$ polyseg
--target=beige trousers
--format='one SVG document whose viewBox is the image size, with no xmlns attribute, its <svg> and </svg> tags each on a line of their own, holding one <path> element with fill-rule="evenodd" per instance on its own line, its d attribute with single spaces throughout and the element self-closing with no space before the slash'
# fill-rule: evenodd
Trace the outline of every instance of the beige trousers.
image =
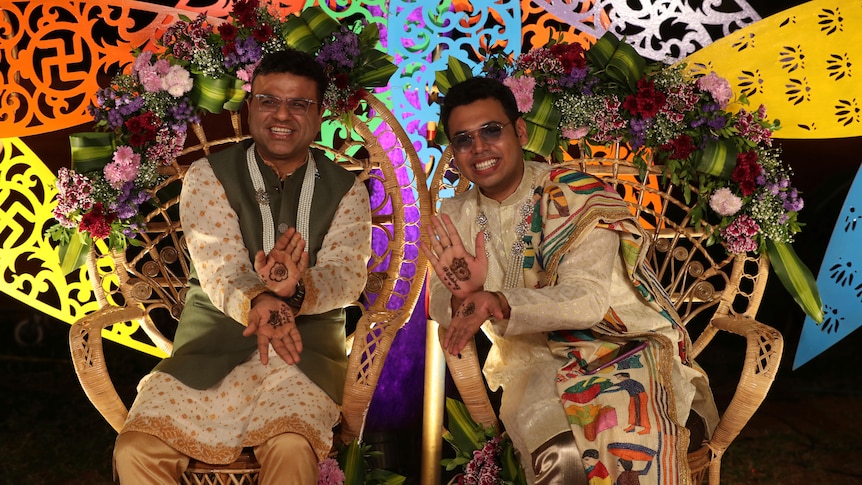
<svg viewBox="0 0 862 485">
<path fill-rule="evenodd" d="M 189 464 L 189 458 L 172 448 L 156 437 L 142 432 L 129 431 L 120 434 L 116 442 L 114 453 L 115 466 L 121 485 L 162 485 L 179 483 L 180 477 Z M 289 484 L 294 485 L 316 485 L 318 478 L 318 466 L 316 456 L 311 446 L 303 436 L 292 433 L 285 433 L 273 437 L 264 443 L 254 448 L 255 456 L 261 466 L 259 485 Z"/>
</svg>

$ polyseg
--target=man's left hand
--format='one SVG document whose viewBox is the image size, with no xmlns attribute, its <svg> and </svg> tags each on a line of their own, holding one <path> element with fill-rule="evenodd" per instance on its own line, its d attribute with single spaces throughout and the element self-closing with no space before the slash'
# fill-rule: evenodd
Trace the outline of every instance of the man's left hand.
<svg viewBox="0 0 862 485">
<path fill-rule="evenodd" d="M 461 351 L 479 330 L 484 322 L 490 318 L 505 319 L 503 304 L 498 296 L 491 292 L 481 291 L 472 294 L 465 299 L 455 313 L 449 325 L 445 330 L 442 343 L 443 347 L 452 355 L 459 355 Z"/>
<path fill-rule="evenodd" d="M 260 275 L 269 290 L 284 299 L 293 296 L 298 282 L 302 277 L 308 265 L 308 253 L 304 251 L 306 243 L 300 234 L 293 228 L 289 228 L 276 242 L 268 255 L 261 250 L 256 254 L 254 262 L 255 271 Z"/>
</svg>

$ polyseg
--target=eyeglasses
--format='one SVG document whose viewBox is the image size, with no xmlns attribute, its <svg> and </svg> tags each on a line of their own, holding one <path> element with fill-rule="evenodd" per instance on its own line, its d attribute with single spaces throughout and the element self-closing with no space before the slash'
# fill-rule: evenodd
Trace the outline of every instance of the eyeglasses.
<svg viewBox="0 0 862 485">
<path fill-rule="evenodd" d="M 309 109 L 312 104 L 318 104 L 317 102 L 309 99 L 299 98 L 289 98 L 283 99 L 276 96 L 261 94 L 257 94 L 253 96 L 257 102 L 258 112 L 275 112 L 279 111 L 282 105 L 286 105 L 288 112 L 293 115 L 303 116 L 306 115 Z"/>
<path fill-rule="evenodd" d="M 450 145 L 454 151 L 463 153 L 468 151 L 472 148 L 474 140 L 474 134 L 478 133 L 481 140 L 485 143 L 494 143 L 500 140 L 504 126 L 505 127 L 512 123 L 511 121 L 504 124 L 497 122 L 490 122 L 483 125 L 476 129 L 469 131 L 456 134 L 450 139 Z"/>
</svg>

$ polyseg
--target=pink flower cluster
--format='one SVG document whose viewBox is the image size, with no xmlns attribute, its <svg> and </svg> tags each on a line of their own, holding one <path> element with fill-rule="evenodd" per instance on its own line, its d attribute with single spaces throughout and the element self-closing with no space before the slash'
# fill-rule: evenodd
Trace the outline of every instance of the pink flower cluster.
<svg viewBox="0 0 862 485">
<path fill-rule="evenodd" d="M 183 67 L 179 65 L 172 65 L 165 59 L 159 59 L 152 63 L 152 51 L 143 51 L 136 59 L 131 72 L 136 76 L 146 92 L 153 92 L 166 91 L 175 98 L 181 97 L 192 89 L 193 83 L 190 73 Z"/>
<path fill-rule="evenodd" d="M 137 175 L 140 165 L 141 156 L 134 152 L 131 147 L 123 145 L 117 148 L 113 157 L 113 161 L 105 166 L 104 171 L 105 178 L 113 188 L 118 189 L 122 187 L 125 183 L 133 181 Z"/>
<path fill-rule="evenodd" d="M 604 110 L 595 114 L 594 120 L 596 124 L 592 127 L 596 130 L 596 138 L 601 139 L 619 139 L 623 136 L 616 134 L 626 127 L 626 122 L 620 114 L 621 103 L 616 97 L 607 96 L 603 98 Z"/>
<path fill-rule="evenodd" d="M 533 95 L 536 84 L 536 80 L 531 77 L 508 77 L 503 82 L 514 94 L 517 104 L 519 112 L 526 113 L 531 111 L 534 101 Z"/>
<path fill-rule="evenodd" d="M 710 93 L 721 109 L 726 108 L 733 95 L 732 89 L 728 81 L 717 74 L 713 71 L 708 74 L 697 79 L 696 83 L 698 88 L 702 90 Z"/>
<path fill-rule="evenodd" d="M 501 439 L 498 435 L 487 441 L 481 449 L 478 449 L 473 452 L 473 459 L 465 466 L 465 472 L 458 480 L 459 485 L 496 485 L 501 483 L 501 468 L 499 464 L 499 455 L 501 451 L 500 443 Z"/>
<path fill-rule="evenodd" d="M 767 146 L 772 146 L 772 131 L 758 122 L 766 119 L 766 109 L 764 105 L 760 105 L 756 113 L 756 115 L 743 109 L 739 111 L 737 120 L 734 127 L 738 130 L 739 135 L 757 144 L 763 144 Z"/>
<path fill-rule="evenodd" d="M 327 458 L 319 463 L 318 467 L 319 469 L 318 485 L 342 485 L 346 478 L 337 461 L 332 458 Z"/>
<path fill-rule="evenodd" d="M 92 187 L 90 180 L 85 176 L 64 167 L 59 169 L 55 187 L 58 193 L 56 199 L 57 204 L 53 209 L 52 213 L 55 218 L 63 227 L 72 228 L 77 228 L 79 223 L 74 216 L 90 210 L 95 203 L 91 195 Z"/>
<path fill-rule="evenodd" d="M 728 251 L 737 254 L 755 251 L 759 248 L 754 236 L 760 231 L 760 227 L 754 219 L 743 213 L 719 232 L 727 244 Z"/>
<path fill-rule="evenodd" d="M 205 15 L 201 15 L 189 22 L 181 20 L 177 21 L 172 25 L 168 27 L 162 37 L 162 44 L 168 49 L 168 53 L 177 59 L 185 61 L 192 61 L 196 52 L 203 51 L 207 49 L 209 45 L 209 37 L 213 32 L 212 26 L 207 23 Z"/>
</svg>

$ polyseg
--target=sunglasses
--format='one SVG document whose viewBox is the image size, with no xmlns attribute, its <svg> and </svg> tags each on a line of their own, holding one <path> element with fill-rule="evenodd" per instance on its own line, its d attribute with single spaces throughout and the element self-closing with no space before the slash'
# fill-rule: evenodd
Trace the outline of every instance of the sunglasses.
<svg viewBox="0 0 862 485">
<path fill-rule="evenodd" d="M 470 131 L 458 133 L 451 137 L 450 141 L 450 145 L 454 151 L 463 153 L 468 151 L 472 148 L 474 140 L 474 135 L 476 132 L 484 143 L 496 143 L 501 137 L 503 129 L 512 122 L 502 124 L 498 122 L 490 122 L 475 129 Z"/>
</svg>

